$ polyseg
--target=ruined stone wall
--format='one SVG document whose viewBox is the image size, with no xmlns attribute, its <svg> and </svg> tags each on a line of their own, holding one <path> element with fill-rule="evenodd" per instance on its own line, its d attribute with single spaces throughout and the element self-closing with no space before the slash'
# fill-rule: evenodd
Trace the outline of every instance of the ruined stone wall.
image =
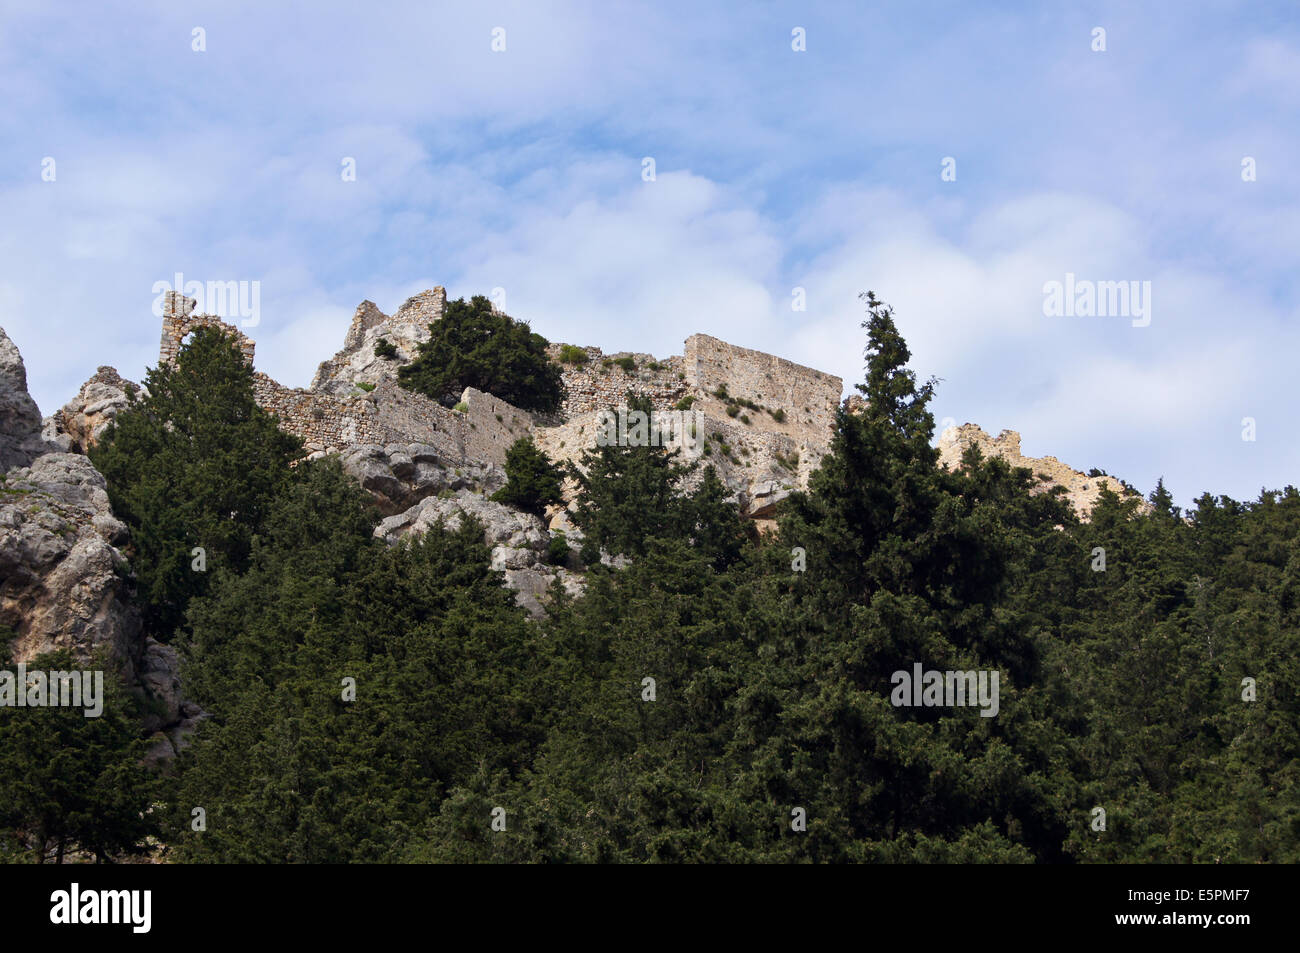
<svg viewBox="0 0 1300 953">
<path fill-rule="evenodd" d="M 661 361 L 648 354 L 634 354 L 628 351 L 606 356 L 598 347 L 585 347 L 588 363 L 581 365 L 563 364 L 563 382 L 566 394 L 562 407 L 562 418 L 569 419 L 595 411 L 624 405 L 627 391 L 649 397 L 655 409 L 668 409 L 690 391 L 684 377 L 682 357 L 674 355 Z M 604 362 L 631 356 L 636 362 L 636 368 L 631 373 L 614 363 L 607 366 Z M 559 360 L 560 345 L 556 344 L 547 349 L 553 360 Z M 658 370 L 651 367 L 651 363 L 660 365 Z"/>
<path fill-rule="evenodd" d="M 281 429 L 300 437 L 309 453 L 335 450 L 357 443 L 383 443 L 387 430 L 377 419 L 377 409 L 369 395 L 359 398 L 346 398 L 285 387 L 261 372 L 254 372 L 254 397 L 259 406 L 279 418 Z"/>
<path fill-rule="evenodd" d="M 1020 433 L 1004 429 L 995 439 L 975 424 L 967 423 L 959 427 L 951 427 L 944 431 L 938 442 L 940 452 L 939 465 L 954 469 L 960 466 L 962 456 L 969 447 L 976 445 L 984 456 L 1002 458 L 1012 467 L 1028 468 L 1040 482 L 1030 489 L 1030 493 L 1043 493 L 1055 485 L 1065 487 L 1067 499 L 1080 517 L 1086 521 L 1102 490 L 1106 488 L 1122 497 L 1129 492 L 1119 480 L 1109 476 L 1090 476 L 1074 469 L 1052 456 L 1032 458 L 1022 456 Z M 1144 511 L 1150 506 L 1144 501 L 1141 507 Z"/>
<path fill-rule="evenodd" d="M 504 464 L 506 450 L 514 440 L 529 433 L 534 422 L 529 414 L 491 395 L 469 388 L 464 393 L 465 412 L 449 409 L 417 393 L 405 390 L 391 380 L 380 383 L 373 392 L 357 396 L 344 396 L 284 387 L 258 371 L 254 376 L 254 393 L 257 404 L 278 417 L 282 429 L 302 438 L 309 454 L 334 453 L 353 446 L 416 443 L 435 447 L 446 459 Z"/>
<path fill-rule="evenodd" d="M 215 315 L 193 314 L 197 301 L 174 291 L 165 294 L 159 357 L 159 365 L 173 363 L 180 350 L 183 339 L 195 330 L 202 327 L 216 327 L 235 336 L 237 344 L 247 362 L 252 365 L 254 357 L 255 343 L 236 328 Z"/>
<path fill-rule="evenodd" d="M 777 430 L 808 446 L 826 446 L 833 430 L 834 415 L 841 399 L 843 384 L 840 378 L 761 352 L 732 345 L 707 335 L 697 334 L 687 338 L 683 361 L 686 384 L 706 393 L 713 393 L 722 385 L 731 397 L 742 398 L 770 409 L 783 411 L 786 418 L 784 425 L 778 426 L 767 418 L 768 414 L 748 414 L 756 425 L 768 430 Z"/>
<path fill-rule="evenodd" d="M 506 452 L 514 441 L 530 433 L 534 424 L 532 415 L 488 393 L 468 387 L 463 393 L 461 403 L 467 408 L 462 412 L 455 413 L 462 450 L 462 456 L 466 459 L 504 465 Z"/>
</svg>

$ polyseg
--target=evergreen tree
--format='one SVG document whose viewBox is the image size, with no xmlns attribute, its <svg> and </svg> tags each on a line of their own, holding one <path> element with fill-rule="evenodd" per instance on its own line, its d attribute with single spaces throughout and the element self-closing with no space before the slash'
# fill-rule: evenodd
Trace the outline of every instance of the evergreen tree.
<svg viewBox="0 0 1300 953">
<path fill-rule="evenodd" d="M 480 389 L 525 410 L 551 413 L 559 410 L 563 397 L 562 370 L 546 354 L 547 339 L 531 331 L 527 324 L 495 311 L 487 297 L 475 296 L 467 304 L 463 298 L 448 303 L 443 317 L 429 326 L 430 338 L 419 345 L 416 359 L 398 369 L 400 385 L 451 406 L 458 402 L 465 387 Z"/>
<path fill-rule="evenodd" d="M 274 418 L 254 403 L 252 370 L 231 336 L 215 328 L 200 328 L 179 352 L 175 365 L 163 364 L 147 373 L 144 397 L 132 396 L 130 405 L 119 414 L 89 456 L 106 479 L 113 512 L 131 528 L 131 559 L 147 619 L 158 638 L 166 642 L 183 619 L 189 598 L 205 591 L 215 569 L 240 570 L 246 566 L 252 538 L 260 527 L 273 498 L 290 480 L 290 461 L 301 453 L 301 441 L 280 431 Z"/>
<path fill-rule="evenodd" d="M 156 783 L 141 763 L 145 745 L 138 738 L 139 709 L 115 670 L 101 661 L 88 666 L 76 666 L 67 650 L 61 650 L 32 659 L 27 665 L 28 672 L 102 672 L 104 693 L 101 715 L 89 718 L 80 707 L 0 707 L 0 860 L 60 863 L 81 851 L 100 863 L 146 851 L 148 837 L 158 832 L 152 809 Z M 0 637 L 0 669 L 9 669 L 8 640 Z"/>
<path fill-rule="evenodd" d="M 490 497 L 495 501 L 507 504 L 539 517 L 544 515 L 546 505 L 562 501 L 563 470 L 551 462 L 545 452 L 538 448 L 530 436 L 524 436 L 515 441 L 507 451 L 505 465 L 507 484 Z"/>
</svg>

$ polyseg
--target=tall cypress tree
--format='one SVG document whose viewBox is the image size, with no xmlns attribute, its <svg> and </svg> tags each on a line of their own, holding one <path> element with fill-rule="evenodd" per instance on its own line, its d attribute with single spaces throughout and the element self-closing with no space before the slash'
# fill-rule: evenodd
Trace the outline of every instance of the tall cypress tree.
<svg viewBox="0 0 1300 953">
<path fill-rule="evenodd" d="M 274 497 L 290 480 L 290 462 L 301 453 L 301 441 L 279 430 L 275 419 L 255 403 L 252 372 L 231 335 L 215 328 L 200 328 L 182 348 L 174 365 L 164 364 L 147 372 L 144 396 L 134 395 L 89 456 L 107 480 L 110 501 L 116 514 L 131 528 L 131 558 L 147 618 L 158 639 L 169 640 L 191 597 L 205 591 L 212 573 L 221 566 L 238 571 L 246 566 L 252 538 L 261 525 Z"/>
</svg>

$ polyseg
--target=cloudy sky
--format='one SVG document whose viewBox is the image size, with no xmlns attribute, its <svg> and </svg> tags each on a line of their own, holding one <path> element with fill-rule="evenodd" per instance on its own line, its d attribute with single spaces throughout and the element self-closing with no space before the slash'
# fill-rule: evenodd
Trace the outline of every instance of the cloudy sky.
<svg viewBox="0 0 1300 953">
<path fill-rule="evenodd" d="M 860 381 L 864 340 L 859 292 L 870 289 L 894 306 L 919 376 L 940 378 L 935 417 L 1021 431 L 1024 452 L 1109 471 L 1148 491 L 1162 474 L 1181 504 L 1207 490 L 1249 500 L 1262 488 L 1300 482 L 1300 6 L 1286 2 L 1020 3 L 485 3 L 0 2 L 0 323 L 20 347 L 41 412 L 52 413 L 102 363 L 138 381 L 158 357 L 154 286 L 180 272 L 189 280 L 260 281 L 257 366 L 288 385 L 306 386 L 318 362 L 338 349 L 355 306 L 368 297 L 390 314 L 408 295 L 442 283 L 453 297 L 504 289 L 506 309 L 550 339 L 667 356 L 700 331 Z M 1075 281 L 1150 282 L 1150 324 L 1122 315 L 1044 315 L 1045 283 Z M 1256 440 L 1242 440 L 1244 417 L 1255 419 Z"/>
</svg>

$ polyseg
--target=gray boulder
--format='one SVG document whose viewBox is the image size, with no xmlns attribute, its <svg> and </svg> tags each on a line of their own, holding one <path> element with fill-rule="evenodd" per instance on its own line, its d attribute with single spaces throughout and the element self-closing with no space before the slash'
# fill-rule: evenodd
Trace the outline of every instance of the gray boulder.
<svg viewBox="0 0 1300 953">
<path fill-rule="evenodd" d="M 389 515 L 403 513 L 423 500 L 443 492 L 477 489 L 488 495 L 505 485 L 506 479 L 503 469 L 491 463 L 471 464 L 451 460 L 436 448 L 426 444 L 393 444 L 385 446 L 361 445 L 348 448 L 340 457 L 344 470 L 354 477 L 374 498 L 382 513 Z"/>
<path fill-rule="evenodd" d="M 46 449 L 41 437 L 42 424 L 39 409 L 28 393 L 25 367 L 18 348 L 0 327 L 0 473 L 14 466 L 25 466 L 37 455 Z"/>
<path fill-rule="evenodd" d="M 103 476 L 80 454 L 50 453 L 36 458 L 29 467 L 12 468 L 0 483 L 0 622 L 16 631 L 15 660 L 24 660 L 54 649 L 69 649 L 78 661 L 87 661 L 103 647 L 131 672 L 141 644 L 141 619 L 129 601 L 128 565 L 119 547 L 127 539 L 127 528 L 111 513 Z"/>
</svg>

